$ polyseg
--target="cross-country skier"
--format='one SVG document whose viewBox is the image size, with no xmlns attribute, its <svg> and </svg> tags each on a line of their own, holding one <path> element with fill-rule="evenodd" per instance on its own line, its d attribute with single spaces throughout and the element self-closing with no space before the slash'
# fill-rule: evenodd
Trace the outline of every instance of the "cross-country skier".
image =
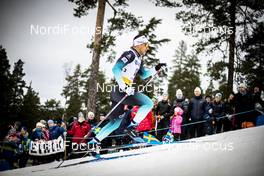
<svg viewBox="0 0 264 176">
<path fill-rule="evenodd" d="M 133 41 L 133 45 L 130 50 L 124 52 L 115 64 L 112 70 L 114 74 L 115 79 L 118 85 L 111 93 L 112 109 L 127 93 L 128 97 L 110 114 L 110 122 L 104 126 L 101 130 L 88 144 L 99 143 L 111 133 L 119 127 L 121 123 L 123 115 L 125 117 L 124 110 L 124 105 L 138 106 L 140 107 L 134 119 L 127 128 L 127 133 L 131 136 L 135 136 L 134 130 L 137 126 L 146 116 L 151 110 L 153 106 L 153 102 L 149 97 L 144 94 L 140 92 L 135 92 L 135 88 L 133 86 L 133 81 L 137 74 L 140 74 L 141 79 L 145 79 L 156 74 L 157 71 L 166 66 L 166 63 L 160 63 L 151 69 L 147 69 L 143 67 L 142 62 L 142 56 L 144 56 L 149 49 L 149 41 L 145 36 L 141 35 L 137 35 Z"/>
</svg>

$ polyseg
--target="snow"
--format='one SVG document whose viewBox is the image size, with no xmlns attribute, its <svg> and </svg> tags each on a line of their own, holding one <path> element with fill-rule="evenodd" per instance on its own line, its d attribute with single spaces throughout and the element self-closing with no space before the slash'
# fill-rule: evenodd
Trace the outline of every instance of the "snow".
<svg viewBox="0 0 264 176">
<path fill-rule="evenodd" d="M 77 176 L 106 176 L 104 175 L 115 176 L 123 175 L 127 176 L 150 175 L 148 176 L 190 175 L 200 176 L 211 175 L 217 176 L 224 175 L 236 176 L 251 175 L 263 175 L 264 171 L 264 149 L 263 144 L 264 126 L 260 127 L 257 127 L 223 133 L 189 140 L 183 143 L 156 146 L 111 154 L 103 155 L 102 157 L 109 157 L 121 155 L 137 154 L 141 153 L 141 155 L 122 157 L 116 159 L 93 162 L 66 167 L 62 167 L 58 169 L 51 169 L 58 166 L 59 162 L 55 162 L 43 165 L 30 167 L 8 171 L 0 172 L 0 175 L 7 176 L 12 175 L 27 176 L 31 175 L 42 176 L 64 175 Z M 62 166 L 82 161 L 93 160 L 93 157 L 86 157 L 84 158 L 65 161 Z"/>
</svg>

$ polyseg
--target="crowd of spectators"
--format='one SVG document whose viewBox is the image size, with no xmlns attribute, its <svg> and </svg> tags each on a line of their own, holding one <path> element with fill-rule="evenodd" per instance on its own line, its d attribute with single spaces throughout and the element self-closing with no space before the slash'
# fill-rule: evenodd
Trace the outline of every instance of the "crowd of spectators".
<svg viewBox="0 0 264 176">
<path fill-rule="evenodd" d="M 211 135 L 232 130 L 255 126 L 257 125 L 258 117 L 261 116 L 261 110 L 263 106 L 263 98 L 259 87 L 254 87 L 253 92 L 249 92 L 245 84 L 240 84 L 237 94 L 231 92 L 227 99 L 224 99 L 222 93 L 218 92 L 214 95 L 202 95 L 202 90 L 198 87 L 195 88 L 193 97 L 184 97 L 182 90 L 178 89 L 174 97 L 168 97 L 165 93 L 160 101 L 155 99 L 153 109 L 139 125 L 136 129 L 137 132 L 148 132 L 161 141 L 166 134 L 170 130 L 175 140 L 184 140 L 207 135 Z M 60 119 L 44 119 L 37 122 L 34 129 L 29 130 L 18 121 L 11 125 L 9 130 L 5 138 L 1 143 L 0 166 L 0 170 L 24 167 L 28 165 L 34 165 L 74 157 L 74 152 L 71 147 L 73 143 L 77 145 L 84 143 L 85 145 L 101 128 L 94 129 L 98 122 L 104 120 L 101 127 L 107 123 L 108 119 L 105 120 L 105 114 L 101 113 L 97 119 L 93 112 L 88 112 L 86 116 L 82 112 L 78 112 L 77 117 L 72 117 L 68 122 Z M 29 156 L 30 141 L 47 141 L 57 139 L 63 137 L 67 144 L 66 152 L 45 156 Z M 110 137 L 103 140 L 101 146 L 104 148 L 116 145 L 120 145 L 131 142 L 130 138 L 121 135 L 126 127 L 135 116 L 138 110 L 138 106 L 132 107 L 125 106 L 125 116 L 119 128 L 110 135 Z M 76 154 L 77 157 L 84 155 Z"/>
</svg>

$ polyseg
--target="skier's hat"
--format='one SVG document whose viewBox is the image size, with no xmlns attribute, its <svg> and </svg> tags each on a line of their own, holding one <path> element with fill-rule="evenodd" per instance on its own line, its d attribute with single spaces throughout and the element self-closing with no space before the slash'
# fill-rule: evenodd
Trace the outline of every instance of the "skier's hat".
<svg viewBox="0 0 264 176">
<path fill-rule="evenodd" d="M 133 41 L 133 46 L 135 46 L 143 44 L 149 43 L 148 38 L 147 40 L 146 36 L 142 35 L 139 35 L 135 37 Z"/>
</svg>

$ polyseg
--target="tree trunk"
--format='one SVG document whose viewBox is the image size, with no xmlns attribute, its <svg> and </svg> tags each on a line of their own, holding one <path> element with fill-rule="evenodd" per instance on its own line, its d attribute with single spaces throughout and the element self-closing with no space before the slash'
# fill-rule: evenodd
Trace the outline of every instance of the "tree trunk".
<svg viewBox="0 0 264 176">
<path fill-rule="evenodd" d="M 105 7 L 106 1 L 104 0 L 99 0 L 97 15 L 95 32 L 94 43 L 94 48 L 93 52 L 92 61 L 90 68 L 91 68 L 91 72 L 89 80 L 88 94 L 87 107 L 87 112 L 90 111 L 91 111 L 95 113 L 96 108 L 96 104 L 97 86 L 97 81 L 98 83 L 97 76 L 99 71 L 100 55 L 101 52 L 100 47 L 102 41 L 103 21 L 104 21 Z"/>
<path fill-rule="evenodd" d="M 235 43 L 236 30 L 236 26 L 235 22 L 236 18 L 236 0 L 231 0 L 230 13 L 230 19 L 232 30 L 232 34 L 230 35 L 229 42 L 229 56 L 228 73 L 228 91 L 230 94 L 233 90 L 234 68 L 235 50 L 236 42 Z"/>
</svg>

